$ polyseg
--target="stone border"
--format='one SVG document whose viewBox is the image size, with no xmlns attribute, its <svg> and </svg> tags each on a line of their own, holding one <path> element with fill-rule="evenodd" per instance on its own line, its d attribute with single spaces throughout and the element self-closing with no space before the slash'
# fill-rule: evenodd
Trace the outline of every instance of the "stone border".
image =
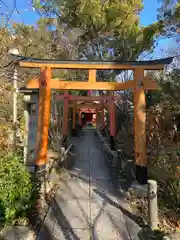
<svg viewBox="0 0 180 240">
<path fill-rule="evenodd" d="M 96 133 L 95 134 L 97 137 L 101 144 L 102 150 L 103 150 L 106 162 L 106 164 L 110 172 L 114 186 L 116 189 L 116 190 L 120 189 L 119 190 L 126 192 L 131 185 L 133 180 L 133 173 L 132 175 L 133 169 L 133 165 L 134 165 L 132 160 L 128 160 L 127 156 L 126 158 L 125 156 L 121 150 L 118 150 L 112 151 L 105 138 L 102 134 L 101 135 L 100 129 L 96 129 Z"/>
<path fill-rule="evenodd" d="M 116 189 L 119 187 L 119 182 L 117 176 L 117 164 L 119 161 L 119 157 L 117 153 L 117 151 L 112 151 L 110 148 L 110 147 L 103 136 L 101 134 L 98 128 L 95 133 L 95 134 L 100 142 L 102 150 L 103 150 L 104 155 L 106 162 L 105 162 L 107 166 L 110 171 L 110 174 Z"/>
</svg>

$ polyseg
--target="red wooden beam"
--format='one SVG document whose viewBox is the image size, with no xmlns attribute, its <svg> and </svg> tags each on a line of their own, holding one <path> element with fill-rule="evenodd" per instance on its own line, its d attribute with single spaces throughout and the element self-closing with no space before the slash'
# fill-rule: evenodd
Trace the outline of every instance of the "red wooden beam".
<svg viewBox="0 0 180 240">
<path fill-rule="evenodd" d="M 85 101 L 103 101 L 107 100 L 108 102 L 109 98 L 108 96 L 82 96 L 72 95 L 68 95 L 68 100 Z M 59 99 L 59 101 L 64 99 L 64 95 L 58 95 L 60 96 L 56 96 L 56 100 L 58 101 Z M 121 98 L 120 96 L 115 96 L 114 95 L 113 100 L 117 99 L 117 100 Z"/>
<path fill-rule="evenodd" d="M 86 107 L 88 108 L 82 108 L 79 110 L 82 114 L 83 112 L 86 113 L 96 113 L 96 109 L 94 108 L 90 108 Z"/>
<path fill-rule="evenodd" d="M 78 104 L 76 105 L 76 109 L 80 109 L 84 108 L 82 109 L 87 108 L 92 108 L 93 110 L 93 108 L 101 110 L 99 109 L 101 109 L 101 105 L 99 104 L 94 103 L 90 104 Z M 70 104 L 69 106 L 71 106 Z"/>
</svg>

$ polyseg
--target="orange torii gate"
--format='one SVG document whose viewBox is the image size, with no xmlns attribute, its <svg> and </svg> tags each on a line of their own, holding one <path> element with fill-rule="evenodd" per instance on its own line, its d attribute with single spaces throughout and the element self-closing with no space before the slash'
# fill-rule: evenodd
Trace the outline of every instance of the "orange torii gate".
<svg viewBox="0 0 180 240">
<path fill-rule="evenodd" d="M 168 58 L 159 60 L 147 61 L 101 62 L 75 61 L 63 61 L 47 60 L 28 58 L 20 56 L 13 56 L 13 60 L 17 61 L 20 67 L 35 68 L 40 68 L 40 78 L 30 80 L 27 84 L 26 88 L 39 89 L 39 107 L 37 139 L 37 151 L 35 161 L 37 171 L 44 169 L 47 162 L 48 131 L 49 126 L 50 112 L 51 89 L 72 90 L 101 90 L 114 91 L 132 89 L 134 92 L 134 124 L 135 146 L 136 179 L 141 184 L 147 184 L 147 167 L 148 163 L 146 151 L 146 133 L 145 90 L 153 90 L 158 89 L 157 82 L 146 77 L 144 73 L 145 70 L 162 70 L 164 66 L 172 62 L 173 58 Z M 123 83 L 113 82 L 96 82 L 96 71 L 105 69 L 120 70 L 133 70 L 134 74 L 134 79 Z M 87 69 L 89 73 L 88 82 L 76 81 L 65 81 L 52 79 L 52 69 Z M 64 104 L 68 104 L 68 100 Z"/>
<path fill-rule="evenodd" d="M 104 116 L 104 109 L 106 105 L 108 105 L 109 114 L 110 118 L 110 145 L 112 150 L 116 149 L 115 148 L 116 125 L 115 118 L 115 105 L 114 100 L 116 100 L 120 99 L 120 96 L 84 96 L 72 95 L 68 94 L 65 90 L 64 95 L 60 95 L 56 97 L 56 101 L 64 101 L 64 115 L 63 113 L 64 119 L 63 132 L 65 136 L 67 135 L 68 131 L 68 127 L 66 123 L 64 122 L 67 122 L 68 112 L 67 101 L 73 101 L 73 131 L 75 134 L 75 127 L 76 117 L 75 119 L 76 114 L 75 114 L 77 109 L 85 108 L 87 106 L 85 105 L 80 104 L 76 105 L 76 101 L 86 101 L 86 102 L 90 101 L 90 102 L 94 101 L 98 101 L 101 103 L 97 104 L 94 104 L 88 105 L 88 108 L 91 108 L 96 109 L 96 117 L 99 111 L 101 111 L 101 121 L 103 129 L 105 127 Z M 105 105 L 105 103 L 109 103 L 107 104 Z"/>
</svg>

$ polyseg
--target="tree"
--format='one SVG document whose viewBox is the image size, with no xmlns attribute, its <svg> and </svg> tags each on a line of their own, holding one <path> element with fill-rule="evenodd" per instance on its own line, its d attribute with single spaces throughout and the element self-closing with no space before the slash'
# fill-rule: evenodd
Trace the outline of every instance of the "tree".
<svg viewBox="0 0 180 240">
<path fill-rule="evenodd" d="M 12 25 L 9 21 L 8 27 L 4 26 L 0 26 L 0 37 L 1 41 L 0 54 L 1 55 L 0 80 L 1 85 L 0 88 L 0 134 L 2 141 L 0 141 L 0 150 L 7 150 L 9 139 L 9 132 L 12 132 L 12 95 L 13 89 L 12 85 L 13 77 L 14 62 L 9 59 L 8 53 L 10 49 L 15 48 L 24 56 L 40 58 L 47 58 L 51 59 L 58 58 L 63 60 L 71 58 L 75 58 L 77 53 L 78 53 L 76 45 L 76 38 L 74 34 L 71 38 L 72 32 L 67 32 L 64 26 L 59 27 L 57 32 L 55 32 L 49 28 L 50 20 L 44 19 L 42 18 L 38 21 L 36 29 L 35 27 L 22 24 L 13 23 Z M 39 71 L 35 69 L 26 69 L 18 68 L 18 88 L 25 85 L 26 82 L 31 78 L 39 75 Z M 57 77 L 61 79 L 71 79 L 75 78 L 77 74 L 76 71 L 71 72 L 67 74 L 67 71 L 60 70 L 62 71 L 53 71 L 53 77 Z M 18 125 L 22 119 L 23 111 L 23 103 L 22 99 L 19 99 L 18 104 Z M 72 43 L 70 48 L 69 43 Z M 67 38 L 68 42 L 66 40 Z"/>
<path fill-rule="evenodd" d="M 143 7 L 142 1 L 140 0 L 121 1 L 117 0 L 102 1 L 98 0 L 70 0 L 60 1 L 56 0 L 52 1 L 43 0 L 45 1 L 34 0 L 34 6 L 43 14 L 48 18 L 53 16 L 56 20 L 58 25 L 66 24 L 69 29 L 79 29 L 82 33 L 79 38 L 80 43 L 79 48 L 79 53 L 78 58 L 93 59 L 91 60 L 99 59 L 108 60 L 106 59 L 131 60 L 137 59 L 142 52 L 146 50 L 151 50 L 153 46 L 155 36 L 158 35 L 162 28 L 161 23 L 155 23 L 148 27 L 140 27 L 139 22 L 139 13 Z M 109 50 L 113 48 L 113 52 Z"/>
<path fill-rule="evenodd" d="M 158 12 L 158 19 L 163 22 L 164 26 L 165 34 L 170 37 L 175 36 L 177 37 L 179 35 L 180 31 L 180 0 L 161 0 L 162 4 Z"/>
</svg>

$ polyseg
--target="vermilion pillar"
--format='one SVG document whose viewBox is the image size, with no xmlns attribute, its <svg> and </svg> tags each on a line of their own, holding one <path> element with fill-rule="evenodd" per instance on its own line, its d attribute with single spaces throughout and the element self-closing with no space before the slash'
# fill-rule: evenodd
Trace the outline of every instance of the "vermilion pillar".
<svg viewBox="0 0 180 240">
<path fill-rule="evenodd" d="M 82 126 L 82 124 L 81 113 L 82 113 L 80 109 L 78 113 L 79 125 Z"/>
<path fill-rule="evenodd" d="M 102 101 L 101 106 L 102 108 L 101 113 L 101 117 L 102 119 L 101 118 L 102 125 L 102 129 L 105 129 L 105 119 L 104 108 L 104 104 Z"/>
<path fill-rule="evenodd" d="M 146 120 L 145 103 L 146 105 L 145 98 L 145 90 L 143 86 L 144 74 L 144 69 L 139 68 L 134 71 L 134 81 L 135 85 L 134 88 L 134 128 L 135 146 L 135 150 L 136 170 L 136 177 L 137 181 L 141 184 L 147 184 L 147 163 L 148 165 L 146 150 Z"/>
<path fill-rule="evenodd" d="M 110 142 L 111 150 L 115 150 L 115 144 L 116 128 L 115 113 L 115 105 L 113 96 L 111 96 L 109 102 L 109 113 L 110 129 Z"/>
<path fill-rule="evenodd" d="M 63 108 L 64 106 L 63 115 L 63 132 L 64 136 L 67 136 L 68 134 L 68 96 L 69 98 L 68 93 L 68 91 L 66 91 L 68 90 L 64 91 L 64 104 Z"/>
<path fill-rule="evenodd" d="M 37 140 L 37 150 L 35 154 L 35 171 L 38 172 L 45 168 L 47 161 L 48 140 L 48 134 L 50 117 L 51 93 L 50 83 L 52 76 L 50 67 L 44 67 L 46 68 L 41 68 L 40 72 L 39 89 L 39 96 L 38 115 L 38 119 Z"/>
<path fill-rule="evenodd" d="M 73 113 L 72 126 L 72 134 L 75 135 L 76 131 L 76 102 L 74 99 L 73 104 Z"/>
<path fill-rule="evenodd" d="M 98 114 L 98 109 L 96 107 L 96 128 L 97 128 L 99 123 Z"/>
</svg>

